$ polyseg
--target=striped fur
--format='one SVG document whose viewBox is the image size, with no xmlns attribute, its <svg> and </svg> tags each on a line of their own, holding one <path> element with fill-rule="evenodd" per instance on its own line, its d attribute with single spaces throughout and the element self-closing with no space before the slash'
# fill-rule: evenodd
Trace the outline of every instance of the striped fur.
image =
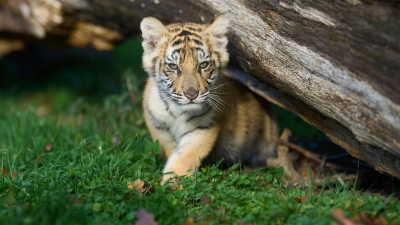
<svg viewBox="0 0 400 225">
<path fill-rule="evenodd" d="M 144 50 L 143 61 L 144 68 L 149 75 L 144 94 L 143 104 L 145 115 L 146 123 L 154 140 L 159 140 L 165 155 L 168 159 L 164 171 L 163 183 L 175 175 L 189 175 L 198 169 L 201 163 L 215 163 L 223 159 L 223 163 L 229 165 L 240 161 L 254 167 L 265 165 L 267 157 L 275 157 L 276 145 L 273 141 L 273 137 L 277 135 L 277 126 L 270 105 L 241 85 L 219 74 L 228 63 L 229 57 L 226 47 L 228 42 L 226 37 L 229 22 L 224 16 L 220 16 L 210 25 L 201 25 L 192 23 L 164 25 L 155 18 L 147 17 L 141 23 Z"/>
</svg>

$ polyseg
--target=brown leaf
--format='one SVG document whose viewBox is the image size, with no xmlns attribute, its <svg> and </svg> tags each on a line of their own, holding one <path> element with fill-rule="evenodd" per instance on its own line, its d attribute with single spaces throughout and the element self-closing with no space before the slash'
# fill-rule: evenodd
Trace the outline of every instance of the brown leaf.
<svg viewBox="0 0 400 225">
<path fill-rule="evenodd" d="M 335 209 L 334 209 L 331 215 L 333 219 L 334 219 L 338 222 L 343 225 L 357 225 L 354 221 L 347 219 L 344 215 L 342 210 L 337 208 Z"/>
<path fill-rule="evenodd" d="M 52 149 L 52 145 L 53 144 L 49 143 L 45 146 L 45 151 L 50 151 Z"/>
<path fill-rule="evenodd" d="M 363 224 L 378 225 L 388 225 L 388 222 L 383 218 L 382 217 L 378 218 L 374 218 L 370 216 L 363 212 L 362 212 L 358 214 L 359 219 Z"/>
<path fill-rule="evenodd" d="M 111 141 L 113 145 L 114 146 L 118 146 L 119 145 L 121 141 L 119 135 L 114 135 L 116 136 L 113 136 Z"/>
<path fill-rule="evenodd" d="M 212 201 L 210 197 L 206 195 L 202 195 L 200 198 L 200 202 L 204 205 L 208 205 L 211 204 Z"/>
<path fill-rule="evenodd" d="M 127 182 L 127 188 L 131 190 L 136 190 L 141 197 L 142 195 L 146 190 L 144 181 L 140 180 L 142 179 L 138 179 L 132 182 Z"/>
<path fill-rule="evenodd" d="M 4 169 L 0 170 L 0 172 L 6 175 L 10 174 L 9 173 L 9 170 L 6 168 L 2 168 Z"/>
<path fill-rule="evenodd" d="M 191 217 L 189 217 L 184 223 L 183 225 L 196 225 L 196 224 L 193 218 Z"/>
<path fill-rule="evenodd" d="M 294 200 L 299 203 L 305 203 L 307 200 L 305 196 L 297 196 L 293 198 L 295 199 Z"/>
<path fill-rule="evenodd" d="M 251 223 L 250 222 L 246 222 L 240 219 L 237 219 L 236 221 L 238 225 L 251 225 Z"/>
<path fill-rule="evenodd" d="M 0 169 L 0 175 L 1 173 L 5 175 L 9 175 L 10 174 L 13 178 L 17 178 L 17 173 L 15 172 L 11 172 L 11 175 L 10 172 L 7 168 L 2 168 L 4 169 Z"/>
<path fill-rule="evenodd" d="M 158 224 L 154 219 L 154 215 L 148 212 L 144 209 L 141 209 L 135 213 L 137 218 L 136 225 L 158 225 Z"/>
<path fill-rule="evenodd" d="M 74 204 L 76 205 L 80 205 L 82 203 L 82 199 L 80 198 L 78 198 L 74 200 Z"/>
</svg>

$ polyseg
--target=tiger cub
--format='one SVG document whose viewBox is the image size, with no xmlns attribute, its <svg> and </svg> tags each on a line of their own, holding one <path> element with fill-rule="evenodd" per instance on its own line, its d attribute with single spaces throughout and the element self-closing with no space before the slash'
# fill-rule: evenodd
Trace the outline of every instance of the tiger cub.
<svg viewBox="0 0 400 225">
<path fill-rule="evenodd" d="M 190 175 L 197 170 L 202 163 L 217 163 L 221 161 L 227 166 L 240 162 L 252 167 L 265 166 L 267 157 L 275 157 L 277 144 L 273 141 L 273 137 L 278 135 L 277 125 L 270 104 L 256 95 L 240 84 L 221 75 L 223 68 L 228 64 L 229 56 L 226 48 L 228 41 L 226 36 L 230 21 L 222 14 L 210 25 L 203 25 L 191 23 L 164 25 L 158 20 L 152 17 L 144 18 L 140 24 L 143 40 L 142 45 L 144 49 L 143 60 L 143 67 L 149 75 L 144 92 L 143 103 L 145 119 L 153 140 L 158 140 L 167 159 L 163 174 L 162 184 L 175 175 Z"/>
</svg>

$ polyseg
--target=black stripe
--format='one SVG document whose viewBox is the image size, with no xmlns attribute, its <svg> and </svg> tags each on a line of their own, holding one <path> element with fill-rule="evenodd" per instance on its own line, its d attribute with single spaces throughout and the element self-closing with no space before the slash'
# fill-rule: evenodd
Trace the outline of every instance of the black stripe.
<svg viewBox="0 0 400 225">
<path fill-rule="evenodd" d="M 166 77 L 170 77 L 169 76 L 164 70 L 163 72 Z"/>
<path fill-rule="evenodd" d="M 185 60 L 186 55 L 186 51 L 187 50 L 183 49 L 181 51 L 182 56 L 180 62 L 184 62 Z"/>
<path fill-rule="evenodd" d="M 155 56 L 152 60 L 152 64 L 151 69 L 152 73 L 155 73 L 156 69 L 157 56 L 156 58 Z"/>
<path fill-rule="evenodd" d="M 205 56 L 205 53 L 203 49 L 198 47 L 194 49 L 196 49 L 198 51 L 204 52 L 203 53 Z"/>
<path fill-rule="evenodd" d="M 197 45 L 202 46 L 203 46 L 203 44 L 200 40 L 192 38 L 192 39 Z"/>
<path fill-rule="evenodd" d="M 177 32 L 181 30 L 181 28 L 176 28 L 174 29 L 169 32 L 173 32 L 171 33 Z"/>
<path fill-rule="evenodd" d="M 202 28 L 197 28 L 186 26 L 185 28 L 190 30 L 198 32 L 202 32 L 203 31 Z"/>
<path fill-rule="evenodd" d="M 164 130 L 169 128 L 166 124 L 166 123 L 157 119 L 151 112 L 147 105 L 146 104 L 146 109 L 149 115 L 152 122 L 156 129 L 160 130 Z"/>
<path fill-rule="evenodd" d="M 219 52 L 215 51 L 213 52 L 215 53 L 217 57 L 216 56 L 217 60 L 217 61 L 219 65 L 219 67 L 221 67 L 221 63 L 220 59 L 221 55 L 220 56 Z M 210 52 L 210 57 L 212 57 L 211 54 Z M 215 66 L 215 62 L 213 62 L 214 64 Z"/>
<path fill-rule="evenodd" d="M 211 107 L 209 107 L 209 109 L 202 113 L 198 115 L 195 115 L 187 119 L 186 122 L 189 122 L 191 120 L 205 115 L 211 111 Z"/>
<path fill-rule="evenodd" d="M 165 110 L 168 111 L 169 111 L 169 105 L 164 101 L 162 101 L 165 107 Z M 162 96 L 160 92 L 159 95 L 160 99 L 162 99 L 166 98 L 166 96 Z"/>
<path fill-rule="evenodd" d="M 182 36 L 193 35 L 193 33 L 189 31 L 185 30 L 184 30 L 179 34 L 178 35 L 178 36 Z"/>
<path fill-rule="evenodd" d="M 173 42 L 172 46 L 174 46 L 178 45 L 182 43 L 182 40 L 178 39 L 177 41 Z"/>
<path fill-rule="evenodd" d="M 195 33 L 189 32 L 191 31 L 183 30 L 182 32 L 176 35 L 173 39 L 174 39 L 179 36 L 186 36 L 190 35 L 198 38 L 201 39 L 201 36 Z"/>
<path fill-rule="evenodd" d="M 212 123 L 209 125 L 196 127 L 195 129 L 188 131 L 182 134 L 179 139 L 180 139 L 186 135 L 190 133 L 195 131 L 196 130 L 201 129 L 199 130 L 210 129 L 213 125 L 213 123 Z"/>
</svg>

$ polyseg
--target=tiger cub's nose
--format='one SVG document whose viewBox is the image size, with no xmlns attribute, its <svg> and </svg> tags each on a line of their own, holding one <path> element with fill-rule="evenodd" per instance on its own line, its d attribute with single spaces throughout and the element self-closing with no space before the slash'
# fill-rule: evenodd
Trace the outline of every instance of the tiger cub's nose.
<svg viewBox="0 0 400 225">
<path fill-rule="evenodd" d="M 199 92 L 199 91 L 192 87 L 191 86 L 188 90 L 183 92 L 186 97 L 191 100 L 195 99 L 198 96 Z"/>
</svg>

